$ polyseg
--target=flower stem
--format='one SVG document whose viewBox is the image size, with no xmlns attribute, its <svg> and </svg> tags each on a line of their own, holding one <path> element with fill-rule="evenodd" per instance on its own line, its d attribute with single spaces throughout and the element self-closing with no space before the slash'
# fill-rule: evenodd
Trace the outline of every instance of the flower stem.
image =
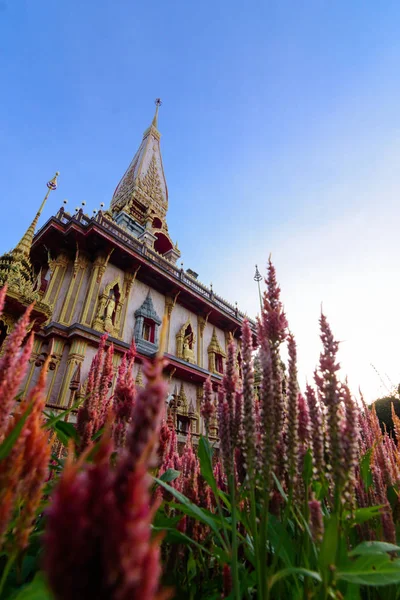
<svg viewBox="0 0 400 600">
<path fill-rule="evenodd" d="M 0 597 L 1 597 L 9 572 L 16 558 L 17 555 L 18 554 L 14 553 L 9 555 L 8 559 L 3 571 L 0 581 Z"/>
<path fill-rule="evenodd" d="M 231 561 L 231 565 L 233 589 L 233 598 L 236 600 L 240 600 L 240 592 L 238 568 L 238 550 L 237 527 L 236 502 L 235 493 L 235 479 L 234 474 L 229 474 L 229 484 L 230 498 L 232 510 L 232 538 Z"/>
</svg>

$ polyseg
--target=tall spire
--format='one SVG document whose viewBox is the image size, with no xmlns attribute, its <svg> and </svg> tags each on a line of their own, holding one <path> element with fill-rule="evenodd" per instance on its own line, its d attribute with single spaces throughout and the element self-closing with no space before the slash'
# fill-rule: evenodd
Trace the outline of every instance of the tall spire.
<svg viewBox="0 0 400 600">
<path fill-rule="evenodd" d="M 49 195 L 51 191 L 56 190 L 57 186 L 57 177 L 59 176 L 59 172 L 56 172 L 55 176 L 47 183 L 48 190 L 32 222 L 19 242 L 13 251 L 13 253 L 20 253 L 27 257 L 29 257 L 30 252 L 34 235 L 39 218 L 42 212 L 47 201 Z"/>
<path fill-rule="evenodd" d="M 152 214 L 151 221 L 156 217 L 164 223 L 168 206 L 168 192 L 163 167 L 160 146 L 161 135 L 158 129 L 158 114 L 161 101 L 158 97 L 155 101 L 156 108 L 154 116 L 150 125 L 144 132 L 142 141 L 127 170 L 115 190 L 111 203 L 111 211 L 115 214 L 123 210 L 134 217 L 143 226 Z"/>
</svg>

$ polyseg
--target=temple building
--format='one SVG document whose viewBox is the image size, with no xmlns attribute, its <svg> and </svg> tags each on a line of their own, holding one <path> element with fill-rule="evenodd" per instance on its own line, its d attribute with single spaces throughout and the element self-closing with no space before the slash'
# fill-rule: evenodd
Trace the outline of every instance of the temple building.
<svg viewBox="0 0 400 600">
<path fill-rule="evenodd" d="M 25 384 L 25 392 L 34 384 L 46 356 L 51 355 L 47 386 L 47 402 L 54 410 L 69 406 L 77 391 L 84 383 L 102 335 L 108 334 L 107 343 L 113 343 L 115 374 L 123 354 L 135 340 L 137 352 L 134 375 L 138 386 L 142 385 L 141 361 L 157 352 L 162 321 L 166 316 L 167 330 L 165 353 L 168 363 L 166 374 L 169 380 L 169 406 L 177 429 L 182 432 L 191 430 L 194 435 L 201 433 L 200 405 L 204 381 L 210 374 L 216 391 L 222 377 L 228 344 L 231 335 L 236 342 L 238 367 L 241 363 L 240 334 L 244 315 L 238 309 L 198 281 L 196 273 L 177 264 L 181 254 L 177 244 L 173 242 L 167 226 L 168 193 L 160 148 L 160 133 L 158 129 L 158 112 L 161 102 L 156 99 L 156 111 L 151 125 L 145 130 L 141 144 L 116 189 L 107 210 L 100 210 L 91 216 L 86 215 L 82 207 L 72 215 L 63 207 L 35 233 L 39 218 L 49 194 L 56 189 L 58 173 L 48 184 L 48 192 L 32 223 L 16 247 L 0 258 L 0 286 L 7 284 L 7 296 L 4 314 L 0 318 L 0 344 L 28 305 L 35 301 L 33 313 L 35 336 L 33 356 Z"/>
</svg>

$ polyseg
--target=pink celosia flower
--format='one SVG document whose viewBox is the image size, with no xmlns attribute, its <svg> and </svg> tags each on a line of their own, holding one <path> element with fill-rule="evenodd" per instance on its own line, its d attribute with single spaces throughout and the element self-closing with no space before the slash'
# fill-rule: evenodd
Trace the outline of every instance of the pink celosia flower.
<svg viewBox="0 0 400 600">
<path fill-rule="evenodd" d="M 19 476 L 19 493 L 22 503 L 15 526 L 15 535 L 16 545 L 19 550 L 23 550 L 27 547 L 29 536 L 32 530 L 36 511 L 41 501 L 43 488 L 49 474 L 49 464 L 51 453 L 51 443 L 48 432 L 44 427 L 43 411 L 45 407 L 46 399 L 45 389 L 46 381 L 46 375 L 49 358 L 44 364 L 38 381 L 21 407 L 23 413 L 33 402 L 33 408 L 24 425 L 22 435 L 24 440 L 23 463 Z"/>
<path fill-rule="evenodd" d="M 358 440 L 359 432 L 358 428 L 359 418 L 359 413 L 357 405 L 355 401 L 351 395 L 347 385 L 342 385 L 341 394 L 345 409 L 345 415 L 341 429 L 341 448 L 342 454 L 341 461 L 341 465 L 343 472 L 344 489 L 342 497 L 352 505 L 354 505 L 355 497 L 355 470 L 358 464 Z"/>
<path fill-rule="evenodd" d="M 239 432 L 237 429 L 237 424 L 235 416 L 235 399 L 238 383 L 238 375 L 236 369 L 236 347 L 232 338 L 228 346 L 228 354 L 226 363 L 226 367 L 223 379 L 222 389 L 224 393 L 225 399 L 229 409 L 229 431 L 231 448 L 233 449 L 237 445 L 239 437 Z"/>
<path fill-rule="evenodd" d="M 231 409 L 228 403 L 225 399 L 223 391 L 220 389 L 218 396 L 218 420 L 220 444 L 220 448 L 224 470 L 227 476 L 232 475 L 233 473 L 233 453 L 231 433 L 230 422 L 232 414 L 231 413 Z"/>
<path fill-rule="evenodd" d="M 117 379 L 113 399 L 113 410 L 115 417 L 113 428 L 113 435 L 115 444 L 117 448 L 122 448 L 125 444 L 127 430 L 132 418 L 132 413 L 136 395 L 136 390 L 133 375 L 133 368 L 135 357 L 135 345 L 133 341 L 132 344 L 126 355 L 124 355 L 119 366 Z"/>
<path fill-rule="evenodd" d="M 84 456 L 74 465 L 69 459 L 55 490 L 49 510 L 44 544 L 45 556 L 44 565 L 50 585 L 57 599 L 95 600 L 159 600 L 170 596 L 169 592 L 159 591 L 159 580 L 161 576 L 159 538 L 152 538 L 150 529 L 156 505 L 151 505 L 149 492 L 151 480 L 147 473 L 155 454 L 166 394 L 166 386 L 162 379 L 163 360 L 157 356 L 153 365 L 146 363 L 147 386 L 140 393 L 134 408 L 134 416 L 127 435 L 127 445 L 118 457 L 114 469 L 111 463 L 113 447 L 107 428 L 92 464 L 83 462 Z"/>
<path fill-rule="evenodd" d="M 7 288 L 7 284 L 6 284 L 1 288 L 0 289 L 0 315 L 3 311 L 4 305 L 5 304 Z"/>
<path fill-rule="evenodd" d="M 204 423 L 207 437 L 209 434 L 210 423 L 214 415 L 216 410 L 215 405 L 213 401 L 213 393 L 211 379 L 209 376 L 204 382 L 203 391 L 203 400 L 201 406 L 201 414 L 204 420 Z"/>
<path fill-rule="evenodd" d="M 242 343 L 243 359 L 242 363 L 243 381 L 243 410 L 244 414 L 243 425 L 243 441 L 242 445 L 246 462 L 246 467 L 249 480 L 253 480 L 255 468 L 255 460 L 257 443 L 255 418 L 254 409 L 254 373 L 252 353 L 253 349 L 252 336 L 249 324 L 247 319 L 245 319 L 242 328 Z"/>
<path fill-rule="evenodd" d="M 318 543 L 322 542 L 324 531 L 323 515 L 322 513 L 321 504 L 317 499 L 313 499 L 308 503 L 309 509 L 310 519 L 310 523 L 309 523 L 312 536 L 314 542 Z"/>
<path fill-rule="evenodd" d="M 288 473 L 290 490 L 293 492 L 297 480 L 298 460 L 298 439 L 300 431 L 299 414 L 298 389 L 297 374 L 297 358 L 296 343 L 292 334 L 290 334 L 288 340 L 289 366 L 288 388 L 287 419 L 287 453 Z"/>
<path fill-rule="evenodd" d="M 324 466 L 324 440 L 322 412 L 314 391 L 308 384 L 306 387 L 306 397 L 309 411 L 311 432 L 313 467 L 314 478 L 317 480 L 322 473 Z"/>
<path fill-rule="evenodd" d="M 321 314 L 320 320 L 321 336 L 323 347 L 323 351 L 320 356 L 319 372 L 315 372 L 315 379 L 317 387 L 319 391 L 320 397 L 326 408 L 326 414 L 327 432 L 329 447 L 329 466 L 334 480 L 340 479 L 341 460 L 342 452 L 339 431 L 340 418 L 339 409 L 341 401 L 340 384 L 335 373 L 339 370 L 340 366 L 336 361 L 336 357 L 338 350 L 338 343 L 334 338 L 325 315 Z"/>
<path fill-rule="evenodd" d="M 26 336 L 33 305 L 30 305 L 27 309 L 5 341 L 3 353 L 0 359 L 0 443 L 3 438 L 7 425 L 8 420 L 15 404 L 15 398 L 23 380 L 28 366 L 33 344 L 33 334 L 29 337 L 25 346 L 21 351 L 22 343 Z"/>
<path fill-rule="evenodd" d="M 113 350 L 112 345 L 108 350 L 104 358 L 107 335 L 106 334 L 101 337 L 98 350 L 92 362 L 88 377 L 84 402 L 83 406 L 79 409 L 77 419 L 77 427 L 81 440 L 80 450 L 82 451 L 89 446 L 94 435 L 104 426 L 105 420 L 110 404 L 109 385 L 111 382 L 113 374 L 112 365 L 112 358 Z"/>
<path fill-rule="evenodd" d="M 147 380 L 146 387 L 139 391 L 133 410 L 131 426 L 127 434 L 126 445 L 126 468 L 130 470 L 146 448 L 155 431 L 158 432 L 165 412 L 165 402 L 167 395 L 167 384 L 162 378 L 162 373 L 166 363 L 162 358 L 156 357 L 152 363 L 148 361 L 143 361 L 143 371 Z M 154 447 L 153 463 L 157 455 L 158 439 Z"/>
</svg>

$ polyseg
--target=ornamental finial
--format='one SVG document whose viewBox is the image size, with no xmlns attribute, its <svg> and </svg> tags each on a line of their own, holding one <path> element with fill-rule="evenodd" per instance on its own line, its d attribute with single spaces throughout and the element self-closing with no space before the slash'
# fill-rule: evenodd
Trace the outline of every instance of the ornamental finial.
<svg viewBox="0 0 400 600">
<path fill-rule="evenodd" d="M 254 280 L 258 282 L 262 280 L 262 276 L 259 271 L 258 268 L 257 263 L 255 266 L 256 269 L 254 277 Z"/>
<path fill-rule="evenodd" d="M 50 192 L 57 189 L 57 177 L 59 176 L 59 172 L 57 171 L 54 177 L 46 184 L 48 189 L 46 194 L 33 221 L 16 247 L 14 251 L 17 251 L 29 257 L 32 242 L 37 224 L 47 200 Z"/>
<path fill-rule="evenodd" d="M 155 101 L 156 109 L 155 114 L 153 119 L 152 124 L 156 129 L 158 125 L 158 114 L 159 108 L 162 104 L 162 102 L 160 98 L 156 98 Z"/>
</svg>

